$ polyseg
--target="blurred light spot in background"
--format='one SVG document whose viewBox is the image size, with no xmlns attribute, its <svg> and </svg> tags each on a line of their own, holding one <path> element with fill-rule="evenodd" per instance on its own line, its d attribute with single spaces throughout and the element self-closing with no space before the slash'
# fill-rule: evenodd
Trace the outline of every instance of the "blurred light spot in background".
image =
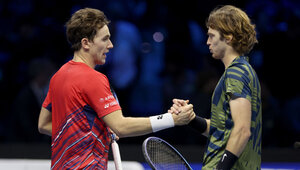
<svg viewBox="0 0 300 170">
<path fill-rule="evenodd" d="M 156 32 L 153 34 L 153 38 L 155 42 L 162 42 L 164 39 L 164 35 L 160 32 Z"/>
</svg>

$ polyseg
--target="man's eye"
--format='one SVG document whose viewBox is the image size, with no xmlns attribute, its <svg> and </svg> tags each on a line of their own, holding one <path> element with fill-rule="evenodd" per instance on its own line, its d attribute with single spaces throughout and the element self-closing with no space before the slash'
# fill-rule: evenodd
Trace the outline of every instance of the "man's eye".
<svg viewBox="0 0 300 170">
<path fill-rule="evenodd" d="M 101 40 L 105 41 L 109 40 L 110 37 L 108 36 L 105 37 Z"/>
</svg>

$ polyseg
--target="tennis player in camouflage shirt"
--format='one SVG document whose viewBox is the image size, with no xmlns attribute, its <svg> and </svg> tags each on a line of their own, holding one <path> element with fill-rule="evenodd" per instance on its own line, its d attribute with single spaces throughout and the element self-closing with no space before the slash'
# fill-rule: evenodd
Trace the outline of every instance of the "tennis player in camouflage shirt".
<svg viewBox="0 0 300 170">
<path fill-rule="evenodd" d="M 257 41 L 255 27 L 251 22 L 246 13 L 240 9 L 229 5 L 227 5 L 216 9 L 211 12 L 206 23 L 208 30 L 208 37 L 207 44 L 211 53 L 213 58 L 221 60 L 225 67 L 225 71 L 219 81 L 215 89 L 212 97 L 211 112 L 211 119 L 205 119 L 198 116 L 188 124 L 195 128 L 208 137 L 207 147 L 204 155 L 202 170 L 210 170 L 214 169 L 223 170 L 231 169 L 240 170 L 254 170 L 261 169 L 261 133 L 262 127 L 261 94 L 261 90 L 259 81 L 255 71 L 248 62 L 248 58 L 245 55 L 250 52 L 254 45 Z M 187 104 L 188 100 L 174 99 L 173 107 L 168 111 L 174 113 L 179 113 L 182 106 Z"/>
</svg>

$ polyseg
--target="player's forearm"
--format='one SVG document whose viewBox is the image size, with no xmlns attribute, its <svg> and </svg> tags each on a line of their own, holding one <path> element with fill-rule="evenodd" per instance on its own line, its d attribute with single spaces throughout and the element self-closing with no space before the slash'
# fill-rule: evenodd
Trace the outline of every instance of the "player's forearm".
<svg viewBox="0 0 300 170">
<path fill-rule="evenodd" d="M 234 127 L 231 133 L 225 150 L 221 158 L 216 167 L 216 169 L 221 169 L 228 170 L 232 168 L 240 155 L 243 151 L 248 141 L 250 136 L 250 131 L 248 127 L 243 125 L 242 126 L 238 126 Z"/>
<path fill-rule="evenodd" d="M 38 124 L 38 129 L 40 133 L 45 134 L 51 136 L 52 134 L 52 113 L 48 110 L 46 108 L 42 107 L 40 113 Z"/>
<path fill-rule="evenodd" d="M 39 125 L 38 129 L 40 133 L 50 136 L 52 136 L 52 122 L 49 122 L 43 125 Z"/>
<path fill-rule="evenodd" d="M 113 112 L 102 117 L 103 120 L 115 134 L 121 138 L 124 137 L 129 137 L 143 135 L 151 133 L 152 131 L 150 120 L 149 118 L 143 117 L 134 118 L 132 117 L 124 117 L 121 110 L 117 110 Z"/>
<path fill-rule="evenodd" d="M 210 119 L 205 119 L 207 124 L 207 127 L 204 133 L 201 134 L 207 137 L 209 135 L 210 123 Z"/>
<path fill-rule="evenodd" d="M 137 118 L 127 117 L 123 117 L 120 123 L 114 128 L 114 132 L 120 137 L 122 138 L 125 137 L 130 137 L 144 135 L 151 133 L 152 133 L 152 130 L 150 120 L 149 118 Z"/>
<path fill-rule="evenodd" d="M 244 149 L 251 135 L 250 129 L 243 127 L 239 128 L 233 128 L 233 130 L 232 131 L 226 147 L 226 151 L 227 150 L 231 152 L 238 157 L 240 156 Z"/>
<path fill-rule="evenodd" d="M 141 118 L 123 117 L 121 120 L 122 123 L 118 124 L 118 132 L 121 137 L 126 137 L 144 135 L 152 132 L 156 132 L 165 129 L 173 127 L 176 125 L 183 125 L 188 123 L 196 115 L 192 114 L 188 114 L 185 116 L 180 116 L 168 113 L 152 116 L 148 118 Z"/>
<path fill-rule="evenodd" d="M 199 116 L 197 116 L 187 125 L 190 127 L 201 133 L 202 135 L 207 136 L 208 136 L 210 124 L 210 120 L 208 119 L 203 118 Z"/>
<path fill-rule="evenodd" d="M 195 114 L 192 109 L 193 105 L 188 105 L 186 106 L 185 106 L 180 114 L 176 115 L 169 113 L 153 116 L 146 118 L 142 118 L 124 117 L 121 111 L 122 110 L 118 110 L 106 115 L 102 118 L 107 125 L 120 137 L 129 137 L 143 135 L 169 128 L 173 127 L 176 125 L 185 125 L 189 123 L 195 116 Z"/>
</svg>

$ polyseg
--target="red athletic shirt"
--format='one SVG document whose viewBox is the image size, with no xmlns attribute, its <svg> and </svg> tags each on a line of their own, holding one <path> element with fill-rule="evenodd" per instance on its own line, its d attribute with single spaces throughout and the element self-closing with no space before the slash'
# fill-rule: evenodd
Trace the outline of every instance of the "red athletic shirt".
<svg viewBox="0 0 300 170">
<path fill-rule="evenodd" d="M 51 80 L 49 90 L 46 98 L 42 106 L 52 112 L 52 143 L 51 148 L 52 152 L 51 165 L 51 169 L 79 169 L 83 168 L 90 169 L 107 169 L 107 164 L 109 148 L 109 131 L 107 126 L 101 118 L 106 115 L 114 111 L 121 109 L 117 101 L 112 95 L 107 77 L 84 64 L 79 62 L 69 61 L 61 67 Z"/>
</svg>

